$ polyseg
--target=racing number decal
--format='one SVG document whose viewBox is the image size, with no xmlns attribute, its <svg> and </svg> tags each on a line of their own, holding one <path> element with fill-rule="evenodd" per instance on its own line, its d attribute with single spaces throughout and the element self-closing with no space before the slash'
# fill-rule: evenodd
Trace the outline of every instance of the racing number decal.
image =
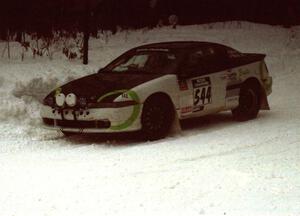
<svg viewBox="0 0 300 216">
<path fill-rule="evenodd" d="M 208 86 L 204 87 L 198 88 L 194 90 L 194 106 L 200 105 L 204 105 L 212 103 L 211 102 L 211 86 Z"/>
<path fill-rule="evenodd" d="M 209 104 L 212 102 L 212 96 L 211 91 L 212 93 L 211 86 L 211 82 L 209 77 L 204 77 L 206 78 L 201 78 L 193 80 L 192 81 L 193 86 L 193 90 L 194 106 L 199 106 Z"/>
</svg>

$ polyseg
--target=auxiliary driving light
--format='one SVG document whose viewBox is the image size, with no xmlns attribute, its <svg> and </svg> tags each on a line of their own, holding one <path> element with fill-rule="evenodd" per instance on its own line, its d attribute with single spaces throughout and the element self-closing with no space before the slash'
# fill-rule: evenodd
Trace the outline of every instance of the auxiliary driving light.
<svg viewBox="0 0 300 216">
<path fill-rule="evenodd" d="M 76 104 L 77 98 L 75 94 L 71 93 L 67 95 L 65 99 L 66 100 L 66 104 L 71 107 L 74 107 Z"/>
<path fill-rule="evenodd" d="M 55 100 L 57 105 L 61 107 L 62 106 L 64 105 L 65 101 L 65 95 L 63 93 L 59 93 L 61 94 L 56 95 Z"/>
</svg>

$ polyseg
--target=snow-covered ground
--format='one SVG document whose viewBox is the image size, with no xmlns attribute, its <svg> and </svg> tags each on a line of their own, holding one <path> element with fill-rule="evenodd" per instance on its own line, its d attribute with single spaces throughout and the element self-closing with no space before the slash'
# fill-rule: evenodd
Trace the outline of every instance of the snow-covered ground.
<svg viewBox="0 0 300 216">
<path fill-rule="evenodd" d="M 22 62 L 17 44 L 12 44 L 13 59 L 0 58 L 0 128 L 0 216 L 19 216 L 136 215 L 263 215 L 274 215 L 291 216 L 300 215 L 300 37 L 300 26 L 288 30 L 278 26 L 262 25 L 244 22 L 228 22 L 204 25 L 179 27 L 175 30 L 168 27 L 154 30 L 124 31 L 110 37 L 108 41 L 101 39 L 92 39 L 90 55 L 91 61 L 90 66 L 82 66 L 79 60 L 68 61 L 60 53 L 55 53 L 52 61 L 46 57 L 33 59 L 28 55 Z M 199 40 L 223 43 L 244 52 L 267 53 L 266 62 L 274 79 L 273 92 L 269 99 L 272 111 L 261 112 L 257 120 L 242 123 L 233 121 L 230 113 L 222 113 L 202 119 L 191 120 L 183 123 L 184 129 L 180 135 L 174 135 L 156 142 L 143 142 L 133 139 L 107 139 L 97 136 L 80 136 L 66 139 L 59 133 L 42 129 L 39 117 L 39 102 L 49 90 L 68 80 L 92 73 L 129 48 L 146 43 L 167 40 Z M 6 44 L 0 42 L 0 52 Z"/>
</svg>

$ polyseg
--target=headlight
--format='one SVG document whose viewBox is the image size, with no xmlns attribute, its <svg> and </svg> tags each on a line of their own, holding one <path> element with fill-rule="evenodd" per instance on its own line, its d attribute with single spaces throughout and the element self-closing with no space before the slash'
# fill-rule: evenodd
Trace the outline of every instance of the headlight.
<svg viewBox="0 0 300 216">
<path fill-rule="evenodd" d="M 74 107 L 76 104 L 77 98 L 75 94 L 71 93 L 67 95 L 65 99 L 67 105 L 71 107 Z"/>
<path fill-rule="evenodd" d="M 56 95 L 55 100 L 56 104 L 59 106 L 63 106 L 65 102 L 65 95 L 63 93 L 59 93 L 61 94 Z"/>
<path fill-rule="evenodd" d="M 53 107 L 55 105 L 54 102 L 54 98 L 52 96 L 48 96 L 50 97 L 45 98 L 43 102 L 44 105 Z"/>
</svg>

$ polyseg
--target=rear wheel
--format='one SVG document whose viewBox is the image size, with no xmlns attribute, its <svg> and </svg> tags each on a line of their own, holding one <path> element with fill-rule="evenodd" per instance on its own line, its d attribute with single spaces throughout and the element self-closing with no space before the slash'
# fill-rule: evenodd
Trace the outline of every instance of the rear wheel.
<svg viewBox="0 0 300 216">
<path fill-rule="evenodd" d="M 168 97 L 163 95 L 162 96 L 158 95 L 160 96 L 153 96 L 145 101 L 141 119 L 142 127 L 142 132 L 143 138 L 147 139 L 148 140 L 157 140 L 165 137 L 168 133 L 174 120 L 175 113 L 173 105 L 171 101 Z"/>
<path fill-rule="evenodd" d="M 241 87 L 239 101 L 239 106 L 231 111 L 235 119 L 239 121 L 245 121 L 256 118 L 258 114 L 260 107 L 260 88 L 259 84 L 248 82 L 250 83 L 246 83 Z"/>
</svg>

